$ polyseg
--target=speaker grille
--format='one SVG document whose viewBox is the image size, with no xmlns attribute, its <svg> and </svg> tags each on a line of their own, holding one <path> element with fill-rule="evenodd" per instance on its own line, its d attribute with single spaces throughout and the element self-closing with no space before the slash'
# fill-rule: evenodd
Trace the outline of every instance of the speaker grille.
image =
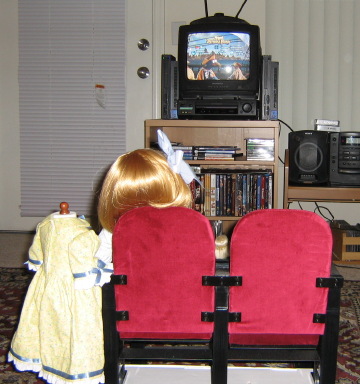
<svg viewBox="0 0 360 384">
<path fill-rule="evenodd" d="M 324 156 L 320 147 L 314 143 L 303 143 L 296 149 L 294 158 L 296 166 L 303 172 L 307 172 L 307 173 L 316 171 L 322 164 L 324 160 Z"/>
</svg>

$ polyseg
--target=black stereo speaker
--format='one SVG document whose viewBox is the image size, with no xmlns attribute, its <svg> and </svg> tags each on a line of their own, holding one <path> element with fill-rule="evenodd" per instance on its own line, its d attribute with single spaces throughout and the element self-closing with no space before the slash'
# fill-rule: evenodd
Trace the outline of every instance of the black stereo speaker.
<svg viewBox="0 0 360 384">
<path fill-rule="evenodd" d="M 288 145 L 289 151 L 289 182 L 297 184 L 323 184 L 328 182 L 329 176 L 328 168 L 329 160 L 329 134 L 325 131 L 319 131 L 306 130 L 302 131 L 297 131 L 289 133 L 289 141 Z"/>
</svg>

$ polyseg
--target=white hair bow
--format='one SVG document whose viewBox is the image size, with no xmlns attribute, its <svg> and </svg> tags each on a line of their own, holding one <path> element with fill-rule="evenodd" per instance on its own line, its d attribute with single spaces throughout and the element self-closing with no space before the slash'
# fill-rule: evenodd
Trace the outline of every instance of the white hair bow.
<svg viewBox="0 0 360 384">
<path fill-rule="evenodd" d="M 194 179 L 200 182 L 189 165 L 183 159 L 183 151 L 179 150 L 174 151 L 172 147 L 171 143 L 167 136 L 160 129 L 157 130 L 158 138 L 158 142 L 159 146 L 166 155 L 168 163 L 171 169 L 182 177 L 186 184 L 190 184 L 190 182 Z"/>
</svg>

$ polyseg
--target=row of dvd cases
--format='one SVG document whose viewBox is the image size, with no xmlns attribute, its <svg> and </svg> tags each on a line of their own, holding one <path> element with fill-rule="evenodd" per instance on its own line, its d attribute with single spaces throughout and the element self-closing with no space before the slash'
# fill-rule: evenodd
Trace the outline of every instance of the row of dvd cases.
<svg viewBox="0 0 360 384">
<path fill-rule="evenodd" d="M 231 216 L 238 217 L 243 216 L 249 212 L 260 209 L 268 209 L 272 208 L 273 194 L 273 175 L 272 171 L 268 169 L 260 170 L 230 170 L 206 169 L 196 174 L 201 182 L 193 181 L 191 187 L 194 199 L 194 203 L 193 208 L 206 216 L 212 217 L 219 216 Z"/>
</svg>

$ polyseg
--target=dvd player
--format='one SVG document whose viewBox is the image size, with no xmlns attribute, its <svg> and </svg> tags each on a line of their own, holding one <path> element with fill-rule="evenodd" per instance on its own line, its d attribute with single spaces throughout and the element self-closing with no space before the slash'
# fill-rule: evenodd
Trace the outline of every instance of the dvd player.
<svg viewBox="0 0 360 384">
<path fill-rule="evenodd" d="M 229 118 L 236 119 L 256 119 L 258 116 L 258 100 L 256 99 L 221 100 L 217 101 L 213 100 L 206 100 L 189 99 L 185 100 L 179 100 L 178 105 L 178 119 L 206 119 L 207 117 L 210 119 L 225 119 Z"/>
</svg>

